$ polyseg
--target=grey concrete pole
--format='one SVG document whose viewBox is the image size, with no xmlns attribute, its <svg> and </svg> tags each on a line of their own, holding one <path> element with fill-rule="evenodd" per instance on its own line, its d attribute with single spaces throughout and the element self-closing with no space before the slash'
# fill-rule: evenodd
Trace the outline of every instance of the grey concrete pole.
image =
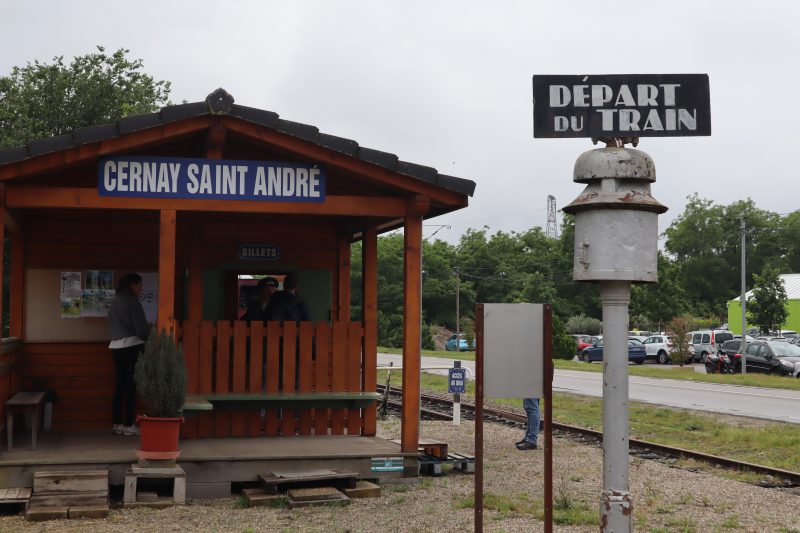
<svg viewBox="0 0 800 533">
<path fill-rule="evenodd" d="M 604 343 L 603 350 L 604 373 L 603 380 L 603 488 L 600 504 L 602 532 L 626 533 L 632 531 L 632 499 L 629 488 L 628 360 L 628 338 L 630 287 L 630 281 L 601 281 L 599 285 L 603 314 Z"/>
<path fill-rule="evenodd" d="M 741 368 L 742 374 L 746 374 L 746 351 L 747 347 L 746 334 L 746 226 L 745 219 L 741 218 L 740 228 L 741 230 L 741 265 L 740 269 L 741 277 L 741 314 L 742 334 L 740 350 L 741 356 Z"/>
</svg>

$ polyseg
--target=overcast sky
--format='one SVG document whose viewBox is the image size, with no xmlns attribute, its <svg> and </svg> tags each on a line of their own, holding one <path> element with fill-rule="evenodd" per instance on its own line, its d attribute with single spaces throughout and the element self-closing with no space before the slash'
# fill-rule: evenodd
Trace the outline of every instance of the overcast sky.
<svg viewBox="0 0 800 533">
<path fill-rule="evenodd" d="M 723 204 L 750 196 L 762 208 L 784 213 L 798 208 L 798 166 L 800 146 L 800 75 L 797 67 L 800 54 L 800 2 L 793 1 L 541 2 L 402 1 L 393 3 L 370 1 L 152 1 L 120 2 L 0 0 L 0 74 L 29 60 L 85 54 L 99 43 L 110 49 L 129 48 L 155 78 L 173 81 L 172 101 L 198 101 L 221 85 L 241 104 L 275 111 L 286 119 L 313 124 L 323 132 L 355 139 L 362 145 L 396 153 L 401 159 L 434 167 L 444 173 L 475 180 L 478 186 L 469 208 L 428 222 L 453 226 L 436 236 L 454 242 L 469 226 L 518 231 L 546 224 L 546 196 L 555 195 L 559 209 L 578 196 L 583 187 L 571 181 L 573 162 L 582 151 L 593 148 L 589 139 L 532 139 L 532 74 L 706 73 L 710 76 L 712 137 L 643 139 L 639 147 L 654 157 L 658 178 L 652 194 L 671 209 L 659 218 L 662 231 L 683 209 L 686 196 L 694 192 Z M 426 236 L 437 228 L 425 227 Z"/>
</svg>

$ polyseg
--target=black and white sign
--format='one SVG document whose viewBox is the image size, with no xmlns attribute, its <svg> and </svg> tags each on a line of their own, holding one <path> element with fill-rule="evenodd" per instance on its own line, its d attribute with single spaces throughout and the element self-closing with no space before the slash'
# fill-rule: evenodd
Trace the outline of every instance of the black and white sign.
<svg viewBox="0 0 800 533">
<path fill-rule="evenodd" d="M 462 394 L 466 392 L 466 370 L 462 368 L 450 368 L 448 371 L 448 393 L 453 394 Z"/>
<path fill-rule="evenodd" d="M 709 81 L 707 74 L 639 74 L 629 75 L 533 75 L 534 120 L 534 138 L 586 137 L 609 138 L 672 136 L 711 136 Z"/>
</svg>

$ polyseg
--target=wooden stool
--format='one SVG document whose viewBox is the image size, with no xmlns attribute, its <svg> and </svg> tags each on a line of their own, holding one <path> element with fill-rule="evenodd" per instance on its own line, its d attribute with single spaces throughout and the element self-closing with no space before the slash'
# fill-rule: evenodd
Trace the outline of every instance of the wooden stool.
<svg viewBox="0 0 800 533">
<path fill-rule="evenodd" d="M 186 498 L 186 472 L 179 466 L 168 468 L 144 468 L 134 464 L 126 473 L 124 490 L 123 505 L 127 507 L 144 506 L 155 507 L 159 507 L 185 504 Z M 173 490 L 173 494 L 171 498 L 156 498 L 145 501 L 141 501 L 139 497 L 137 482 L 139 478 L 170 478 L 174 479 Z"/>
<path fill-rule="evenodd" d="M 6 404 L 7 412 L 7 437 L 8 451 L 13 451 L 13 423 L 14 415 L 18 412 L 32 412 L 32 444 L 31 449 L 36 450 L 37 446 L 38 429 L 41 421 L 43 407 L 46 394 L 45 392 L 39 392 L 25 391 L 16 393 Z"/>
</svg>

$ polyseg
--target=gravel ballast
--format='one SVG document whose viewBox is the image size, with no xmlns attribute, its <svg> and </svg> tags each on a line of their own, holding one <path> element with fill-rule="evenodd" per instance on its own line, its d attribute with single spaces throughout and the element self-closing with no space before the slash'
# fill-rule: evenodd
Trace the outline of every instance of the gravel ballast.
<svg viewBox="0 0 800 533">
<path fill-rule="evenodd" d="M 470 506 L 473 476 L 448 471 L 442 478 L 424 478 L 416 485 L 385 485 L 382 498 L 354 500 L 350 506 L 301 509 L 239 508 L 237 498 L 205 502 L 159 510 L 147 509 L 114 509 L 108 519 L 60 520 L 38 523 L 27 522 L 20 516 L 0 516 L 0 532 L 167 532 L 171 531 L 224 532 L 276 531 L 299 532 L 463 532 L 472 530 L 473 510 Z M 709 532 L 728 531 L 800 533 L 800 495 L 786 490 L 762 488 L 709 473 L 693 472 L 649 460 L 631 459 L 631 487 L 634 498 L 635 530 L 645 532 Z M 519 452 L 513 445 L 522 436 L 519 430 L 495 424 L 485 424 L 485 488 L 488 502 L 501 510 L 487 509 L 485 513 L 485 530 L 495 532 L 533 532 L 542 530 L 541 510 L 543 455 L 541 450 Z M 583 444 L 568 438 L 557 438 L 554 442 L 554 493 L 563 506 L 573 507 L 556 515 L 574 523 L 554 526 L 557 532 L 596 532 L 597 503 L 602 481 L 602 451 L 598 446 Z M 446 440 L 452 451 L 471 454 L 473 450 L 473 424 L 465 420 L 458 429 L 447 422 L 424 421 L 422 425 L 422 437 Z M 399 420 L 391 419 L 381 423 L 381 436 L 396 438 L 400 432 Z"/>
</svg>

